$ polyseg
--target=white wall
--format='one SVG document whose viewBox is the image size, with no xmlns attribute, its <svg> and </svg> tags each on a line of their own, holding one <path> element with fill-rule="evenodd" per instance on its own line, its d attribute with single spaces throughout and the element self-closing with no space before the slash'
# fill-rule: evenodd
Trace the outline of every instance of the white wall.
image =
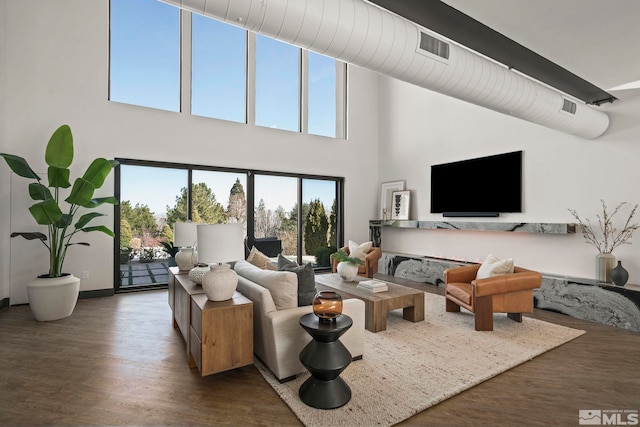
<svg viewBox="0 0 640 427">
<path fill-rule="evenodd" d="M 362 241 L 368 239 L 368 220 L 375 215 L 378 186 L 377 159 L 378 129 L 374 124 L 377 118 L 377 75 L 355 67 L 350 68 L 348 141 L 344 141 L 246 125 L 108 102 L 108 0 L 10 0 L 4 2 L 6 21 L 2 27 L 7 42 L 5 87 L 7 107 L 1 133 L 6 144 L 1 149 L 28 158 L 35 170 L 44 170 L 44 148 L 52 132 L 62 123 L 70 124 L 74 135 L 75 149 L 73 177 L 82 173 L 92 159 L 99 156 L 110 158 L 118 157 L 338 176 L 345 176 L 345 230 L 347 238 Z M 0 248 L 11 247 L 11 286 L 0 286 L 0 299 L 8 297 L 12 288 L 11 304 L 21 302 L 24 283 L 46 270 L 45 252 L 37 243 L 8 239 L 9 230 L 33 229 L 33 223 L 25 209 L 28 204 L 20 195 L 12 194 L 11 221 L 4 206 L 0 223 Z M 80 276 L 83 270 L 90 270 L 90 279 L 81 281 L 81 290 L 107 289 L 113 287 L 113 242 L 101 233 L 91 236 L 92 247 L 72 253 L 66 264 L 66 270 Z M 7 166 L 0 166 L 1 193 L 7 201 L 10 176 Z M 0 269 L 9 263 L 9 251 L 1 250 Z M 105 225 L 113 226 L 112 212 L 107 207 Z M 112 180 L 105 185 L 104 195 L 114 192 Z M 0 280 L 6 281 L 9 274 L 1 270 Z M 148 191 L 163 191 L 151 185 Z"/>
<path fill-rule="evenodd" d="M 585 140 L 507 116 L 389 78 L 381 78 L 379 88 L 381 127 L 380 132 L 380 181 L 405 179 L 407 188 L 413 190 L 411 219 L 428 220 L 442 219 L 442 215 L 430 213 L 430 165 L 517 150 L 524 150 L 523 171 L 524 189 L 522 213 L 502 214 L 496 221 L 513 222 L 574 222 L 567 209 L 575 209 L 584 218 L 595 220 L 595 215 L 600 212 L 600 199 L 607 201 L 610 208 L 623 201 L 629 206 L 640 202 L 637 184 L 640 180 L 640 97 L 601 106 L 611 116 L 611 125 L 602 137 L 594 140 Z M 581 234 L 565 235 L 539 235 L 518 233 L 409 230 L 384 229 L 382 250 L 402 253 L 448 257 L 472 261 L 482 261 L 489 252 L 499 257 L 514 257 L 517 264 L 549 273 L 589 278 L 594 278 L 596 249 L 584 242 Z M 640 231 L 632 239 L 633 244 L 620 247 L 613 252 L 630 272 L 630 282 L 640 283 Z M 462 197 L 470 191 L 500 191 L 498 182 L 494 188 L 476 188 L 471 176 L 467 188 L 451 188 Z M 617 220 L 624 221 L 629 213 L 627 208 Z"/>
<path fill-rule="evenodd" d="M 5 2 L 0 2 L 0 152 L 5 152 L 7 148 L 5 129 L 6 125 L 6 33 L 7 20 L 6 11 L 7 7 Z M 0 254 L 9 254 L 9 244 L 8 237 L 10 233 L 7 219 L 10 211 L 8 203 L 0 203 Z M 10 285 L 9 278 L 9 257 L 5 255 L 0 255 L 0 301 L 8 298 Z M 0 200 L 8 200 L 9 196 L 9 181 L 4 171 L 0 168 Z"/>
</svg>

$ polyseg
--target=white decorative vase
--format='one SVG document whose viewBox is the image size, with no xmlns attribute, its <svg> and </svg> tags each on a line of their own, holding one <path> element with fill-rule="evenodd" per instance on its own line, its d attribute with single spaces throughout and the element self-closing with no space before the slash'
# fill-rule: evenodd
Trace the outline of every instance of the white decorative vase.
<svg viewBox="0 0 640 427">
<path fill-rule="evenodd" d="M 596 257 L 596 279 L 598 282 L 611 283 L 612 281 L 611 276 L 611 272 L 615 265 L 615 257 L 610 253 L 599 253 Z"/>
<path fill-rule="evenodd" d="M 232 298 L 237 287 L 238 279 L 237 274 L 231 269 L 229 264 L 214 264 L 210 266 L 210 271 L 204 275 L 202 282 L 203 289 L 209 300 L 214 301 L 224 301 Z"/>
<path fill-rule="evenodd" d="M 207 264 L 198 264 L 190 270 L 188 276 L 190 280 L 197 284 L 201 285 L 204 277 L 210 270 L 209 265 Z"/>
<path fill-rule="evenodd" d="M 75 308 L 78 299 L 80 283 L 80 279 L 70 274 L 59 277 L 40 277 L 27 284 L 27 291 L 30 308 L 37 321 L 50 321 L 62 319 L 70 316 Z"/>
<path fill-rule="evenodd" d="M 338 263 L 337 270 L 338 275 L 345 281 L 350 282 L 354 280 L 357 275 L 358 271 L 358 265 L 347 261 L 343 261 Z"/>
<path fill-rule="evenodd" d="M 193 248 L 189 247 L 183 247 L 175 256 L 175 261 L 180 271 L 188 271 L 192 269 L 197 262 L 197 252 Z"/>
</svg>

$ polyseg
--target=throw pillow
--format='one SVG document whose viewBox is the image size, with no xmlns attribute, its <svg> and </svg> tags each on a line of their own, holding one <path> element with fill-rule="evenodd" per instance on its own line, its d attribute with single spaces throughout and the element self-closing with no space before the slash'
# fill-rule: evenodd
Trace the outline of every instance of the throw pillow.
<svg viewBox="0 0 640 427">
<path fill-rule="evenodd" d="M 278 271 L 288 271 L 296 273 L 298 280 L 298 306 L 307 306 L 313 304 L 313 299 L 316 293 L 315 280 L 315 274 L 312 265 L 309 263 L 300 266 L 294 261 L 289 260 L 280 253 L 278 256 Z"/>
<path fill-rule="evenodd" d="M 256 266 L 262 269 L 273 270 L 277 270 L 277 266 L 271 261 L 271 259 L 261 252 L 254 246 L 251 250 L 248 257 L 247 256 L 247 261 Z"/>
<path fill-rule="evenodd" d="M 297 307 L 297 274 L 286 271 L 274 271 L 261 269 L 252 264 L 245 261 L 239 261 L 235 264 L 234 269 L 238 275 L 263 287 L 268 289 L 277 310 L 283 310 Z"/>
<path fill-rule="evenodd" d="M 510 258 L 501 260 L 494 256 L 490 254 L 482 264 L 478 270 L 477 274 L 476 279 L 481 279 L 505 274 L 509 274 L 513 273 L 514 269 L 514 263 L 513 258 Z"/>
<path fill-rule="evenodd" d="M 364 261 L 366 256 L 372 247 L 372 242 L 370 241 L 360 244 L 357 243 L 351 240 L 349 240 L 348 246 L 349 250 L 349 254 L 351 257 L 355 257 L 360 259 Z"/>
</svg>

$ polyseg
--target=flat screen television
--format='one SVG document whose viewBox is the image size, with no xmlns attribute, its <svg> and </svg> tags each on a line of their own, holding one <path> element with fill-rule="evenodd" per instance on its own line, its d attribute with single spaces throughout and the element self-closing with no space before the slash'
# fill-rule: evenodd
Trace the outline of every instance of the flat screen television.
<svg viewBox="0 0 640 427">
<path fill-rule="evenodd" d="M 499 216 L 499 213 L 522 212 L 522 151 L 506 153 L 431 166 L 431 213 L 441 213 L 445 216 L 474 217 L 482 217 Z"/>
</svg>

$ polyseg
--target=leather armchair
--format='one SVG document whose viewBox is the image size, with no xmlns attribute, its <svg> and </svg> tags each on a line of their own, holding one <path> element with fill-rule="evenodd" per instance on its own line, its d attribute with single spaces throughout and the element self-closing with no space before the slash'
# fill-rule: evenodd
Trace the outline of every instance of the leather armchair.
<svg viewBox="0 0 640 427">
<path fill-rule="evenodd" d="M 378 262 L 381 257 L 382 252 L 380 247 L 372 247 L 370 251 L 367 254 L 364 260 L 364 265 L 358 265 L 358 275 L 365 277 L 372 278 L 374 274 L 378 272 Z M 337 270 L 338 261 L 332 258 L 331 257 L 332 271 L 335 274 Z M 340 248 L 348 254 L 351 254 L 347 245 L 346 247 Z"/>
<path fill-rule="evenodd" d="M 461 306 L 475 314 L 475 330 L 480 331 L 493 331 L 493 313 L 507 313 L 508 317 L 518 322 L 522 322 L 522 312 L 533 312 L 533 289 L 541 286 L 541 273 L 515 266 L 513 274 L 500 275 L 476 280 L 476 275 L 481 264 L 446 269 L 444 273 L 445 284 L 446 312 L 459 312 Z"/>
</svg>

